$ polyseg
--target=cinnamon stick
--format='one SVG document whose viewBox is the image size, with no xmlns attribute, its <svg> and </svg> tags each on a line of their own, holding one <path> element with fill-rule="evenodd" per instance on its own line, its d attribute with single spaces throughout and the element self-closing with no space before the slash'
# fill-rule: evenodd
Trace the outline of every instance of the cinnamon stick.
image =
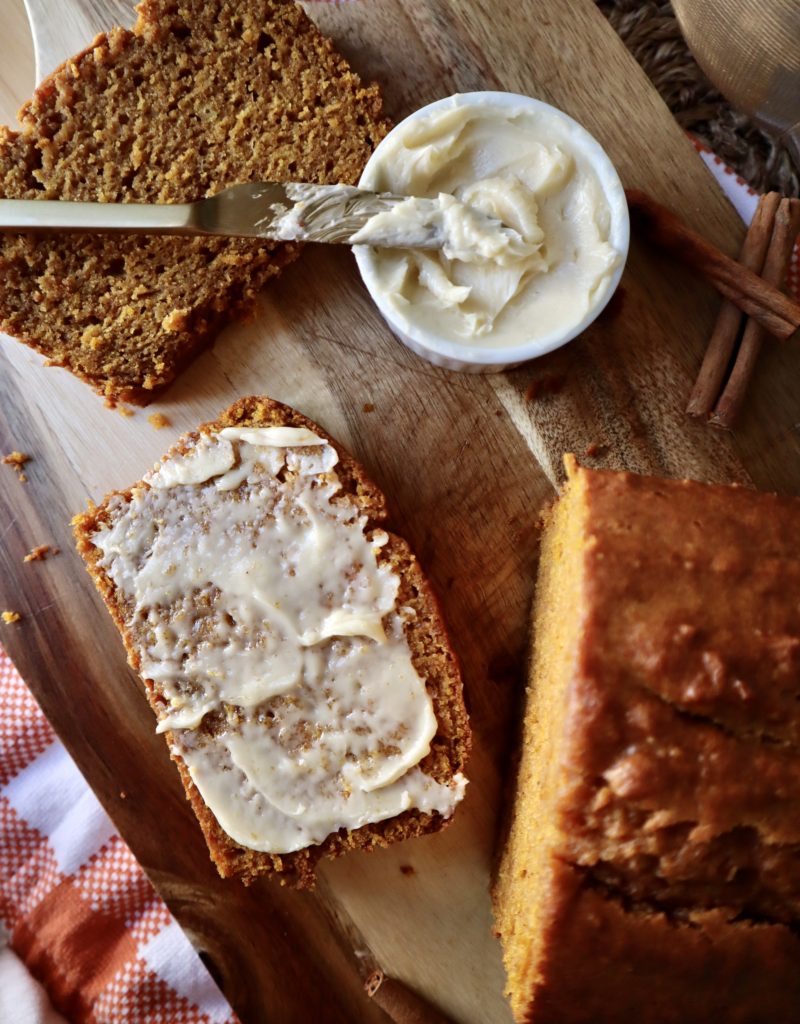
<svg viewBox="0 0 800 1024">
<path fill-rule="evenodd" d="M 706 416 L 711 413 L 720 394 L 741 327 L 743 315 L 739 308 L 726 299 L 722 303 L 702 364 L 686 409 L 687 414 L 695 417 Z M 761 273 L 772 234 L 775 215 L 781 198 L 778 192 L 770 192 L 761 197 L 739 254 L 739 263 L 755 273 Z"/>
<path fill-rule="evenodd" d="M 762 325 L 751 318 L 747 323 L 731 374 L 709 421 L 712 425 L 731 430 L 740 412 L 766 333 Z M 782 198 L 777 209 L 773 231 L 763 268 L 763 277 L 769 283 L 777 287 L 783 286 L 791 259 L 798 230 L 798 201 Z"/>
<path fill-rule="evenodd" d="M 678 216 L 640 190 L 626 190 L 632 222 L 652 242 L 664 250 L 680 258 L 684 264 L 696 270 L 708 279 L 723 296 L 756 321 L 770 334 L 782 340 L 789 339 L 800 327 L 800 306 L 775 287 L 725 254 L 682 221 Z"/>
<path fill-rule="evenodd" d="M 452 1021 L 437 1010 L 403 983 L 387 976 L 380 968 L 371 974 L 364 986 L 368 995 L 387 1015 L 396 1024 L 452 1024 Z"/>
</svg>

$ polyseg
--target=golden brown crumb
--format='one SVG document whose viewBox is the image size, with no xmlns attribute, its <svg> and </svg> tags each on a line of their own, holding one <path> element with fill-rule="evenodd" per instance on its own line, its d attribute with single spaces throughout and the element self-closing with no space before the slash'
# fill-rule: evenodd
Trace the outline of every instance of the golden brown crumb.
<svg viewBox="0 0 800 1024">
<path fill-rule="evenodd" d="M 363 413 L 372 413 L 375 409 L 375 405 L 372 403 L 365 403 L 363 406 Z"/>
<path fill-rule="evenodd" d="M 1 616 L 4 623 L 9 624 L 15 623 L 20 621 L 22 617 L 19 612 L 10 610 L 3 611 Z"/>
<path fill-rule="evenodd" d="M 13 451 L 1 458 L 2 463 L 12 466 L 16 470 L 17 474 L 18 480 L 23 483 L 27 482 L 27 477 L 22 468 L 27 462 L 31 460 L 31 456 L 25 453 L 18 451 Z"/>
<path fill-rule="evenodd" d="M 24 557 L 23 562 L 43 561 L 49 555 L 58 555 L 59 549 L 48 544 L 43 544 L 35 547 L 27 554 Z"/>
<path fill-rule="evenodd" d="M 121 416 L 128 418 L 135 415 L 134 410 L 124 404 L 121 404 L 114 406 Z"/>
<path fill-rule="evenodd" d="M 0 461 L 13 467 L 16 471 L 19 482 L 26 483 L 28 479 L 26 474 L 22 468 L 32 457 L 19 451 L 14 451 L 3 457 Z"/>
<path fill-rule="evenodd" d="M 400 867 L 400 871 L 403 875 L 408 876 L 415 874 L 415 870 L 413 866 L 408 864 L 401 864 Z"/>
<path fill-rule="evenodd" d="M 20 468 L 31 459 L 31 455 L 17 451 L 12 451 L 12 452 L 2 457 L 2 463 Z"/>
<path fill-rule="evenodd" d="M 165 415 L 159 412 L 155 412 L 148 416 L 148 422 L 157 430 L 172 426 L 171 420 Z"/>
</svg>

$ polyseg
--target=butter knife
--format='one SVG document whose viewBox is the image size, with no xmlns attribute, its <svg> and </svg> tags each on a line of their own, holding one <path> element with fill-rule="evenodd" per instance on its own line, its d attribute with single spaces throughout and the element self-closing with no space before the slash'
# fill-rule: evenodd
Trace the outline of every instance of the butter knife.
<svg viewBox="0 0 800 1024">
<path fill-rule="evenodd" d="M 369 192 L 351 186 L 296 183 L 263 182 L 231 186 L 211 197 L 188 203 L 164 204 L 78 202 L 58 200 L 0 199 L 0 232 L 86 232 L 182 235 L 213 235 L 260 238 L 279 241 L 303 241 L 430 249 L 441 248 L 446 241 L 442 212 L 438 199 Z M 501 222 L 471 208 L 470 215 L 478 218 L 486 229 L 508 231 Z"/>
</svg>

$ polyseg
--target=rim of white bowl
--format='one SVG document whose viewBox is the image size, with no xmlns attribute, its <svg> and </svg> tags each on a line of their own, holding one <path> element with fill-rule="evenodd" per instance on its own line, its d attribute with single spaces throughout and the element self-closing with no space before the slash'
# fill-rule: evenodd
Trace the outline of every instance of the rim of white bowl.
<svg viewBox="0 0 800 1024">
<path fill-rule="evenodd" d="M 580 322 L 563 333 L 554 332 L 543 339 L 512 347 L 494 347 L 455 342 L 400 319 L 397 312 L 378 292 L 371 246 L 358 244 L 352 247 L 361 277 L 373 301 L 384 318 L 403 341 L 403 334 L 413 340 L 417 345 L 445 358 L 474 365 L 518 364 L 544 355 L 568 343 L 589 327 L 605 308 L 616 291 L 625 268 L 629 250 L 630 236 L 629 213 L 623 186 L 615 167 L 600 143 L 577 121 L 558 108 L 532 97 L 503 91 L 477 91 L 456 94 L 440 99 L 418 109 L 396 125 L 374 150 L 361 175 L 358 187 L 370 189 L 372 171 L 380 160 L 381 150 L 410 124 L 438 110 L 478 103 L 504 108 L 521 106 L 544 111 L 569 127 L 581 152 L 588 157 L 603 189 L 611 215 L 609 241 L 620 254 L 620 263 L 612 275 L 603 297 L 590 308 Z"/>
</svg>

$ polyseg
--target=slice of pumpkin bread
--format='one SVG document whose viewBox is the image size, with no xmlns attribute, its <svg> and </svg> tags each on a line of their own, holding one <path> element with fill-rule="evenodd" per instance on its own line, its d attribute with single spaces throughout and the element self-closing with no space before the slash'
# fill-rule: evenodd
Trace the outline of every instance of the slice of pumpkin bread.
<svg viewBox="0 0 800 1024">
<path fill-rule="evenodd" d="M 620 1021 L 692 1024 L 714 1020 L 781 1024 L 800 1019 L 800 771 L 798 658 L 800 654 L 800 500 L 733 488 L 582 469 L 568 456 L 566 487 L 545 522 L 534 612 L 534 639 L 521 759 L 509 829 L 494 888 L 495 920 L 504 948 L 512 1008 L 518 1021 L 609 1024 Z"/>
<path fill-rule="evenodd" d="M 0 128 L 0 197 L 115 202 L 186 202 L 214 194 L 230 184 L 259 180 L 297 180 L 324 183 L 355 183 L 374 145 L 386 132 L 377 86 L 365 87 L 297 5 L 276 0 L 144 0 L 134 30 L 114 29 L 56 70 L 20 111 L 21 131 Z M 79 235 L 44 236 L 0 234 L 0 329 L 42 352 L 52 364 L 65 366 L 109 399 L 143 402 L 173 379 L 178 371 L 231 317 L 252 307 L 257 290 L 299 252 L 296 245 L 240 239 Z"/>
<path fill-rule="evenodd" d="M 265 398 L 241 399 L 218 419 L 179 441 L 150 475 L 127 491 L 113 494 L 74 521 L 78 548 L 123 637 L 131 664 L 140 675 L 220 874 L 250 880 L 264 872 L 299 887 L 313 885 L 316 860 L 354 849 L 363 850 L 442 828 L 463 794 L 470 736 L 459 671 L 433 593 L 406 542 L 385 530 L 386 500 L 357 463 L 320 428 L 295 411 Z"/>
</svg>

